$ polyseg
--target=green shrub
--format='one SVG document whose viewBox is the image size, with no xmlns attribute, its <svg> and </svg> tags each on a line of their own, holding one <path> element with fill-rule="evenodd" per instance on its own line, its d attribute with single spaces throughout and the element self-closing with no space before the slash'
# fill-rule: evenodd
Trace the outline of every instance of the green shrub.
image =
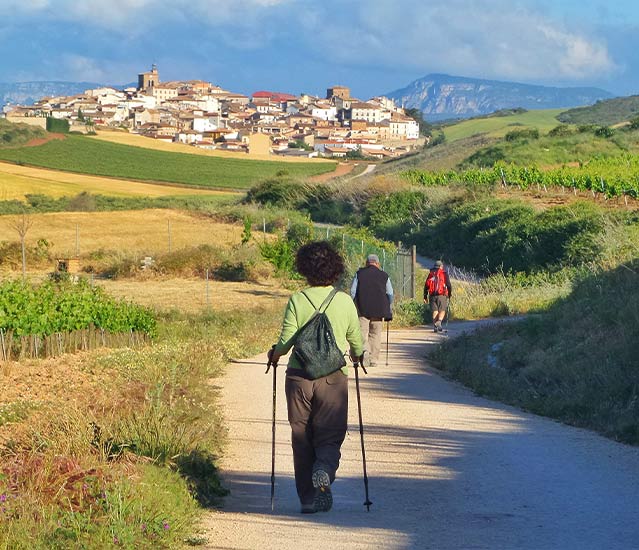
<svg viewBox="0 0 639 550">
<path fill-rule="evenodd" d="M 62 133 L 64 134 L 69 133 L 69 121 L 65 119 L 58 119 L 51 117 L 47 117 L 46 122 L 46 130 L 49 132 L 58 133 Z"/>
<path fill-rule="evenodd" d="M 428 201 L 424 193 L 416 191 L 400 191 L 374 197 L 366 204 L 365 211 L 365 215 L 366 225 L 370 227 L 373 231 L 391 225 L 408 222 L 415 219 L 424 209 Z"/>
<path fill-rule="evenodd" d="M 463 163 L 465 167 L 469 165 L 488 168 L 494 166 L 497 162 L 506 161 L 506 156 L 503 150 L 499 147 L 495 146 L 484 148 L 470 155 Z"/>
<path fill-rule="evenodd" d="M 510 142 L 510 141 L 534 139 L 539 139 L 540 134 L 538 128 L 525 128 L 513 130 L 507 133 L 504 137 L 505 140 Z"/>
<path fill-rule="evenodd" d="M 563 137 L 568 136 L 573 134 L 573 129 L 567 124 L 561 124 L 548 131 L 548 135 L 552 137 Z"/>
<path fill-rule="evenodd" d="M 601 126 L 597 128 L 596 128 L 593 134 L 597 137 L 606 138 L 612 138 L 615 132 L 614 129 L 611 128 L 607 126 Z"/>
</svg>

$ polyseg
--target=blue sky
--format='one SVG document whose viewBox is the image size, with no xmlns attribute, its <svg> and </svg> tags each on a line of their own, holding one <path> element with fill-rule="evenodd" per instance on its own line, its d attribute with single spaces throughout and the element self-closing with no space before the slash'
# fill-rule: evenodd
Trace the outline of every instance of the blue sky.
<svg viewBox="0 0 639 550">
<path fill-rule="evenodd" d="M 620 95 L 639 94 L 639 1 L 627 0 L 612 2 L 581 0 L 322 0 L 95 0 L 0 0 L 0 82 L 43 80 L 88 81 L 119 84 L 136 81 L 137 74 L 157 62 L 161 80 L 202 78 L 230 90 L 247 93 L 260 89 L 321 94 L 332 84 L 348 85 L 358 97 L 368 97 L 397 89 L 424 75 L 434 72 L 483 78 L 565 86 L 599 86 Z"/>
</svg>

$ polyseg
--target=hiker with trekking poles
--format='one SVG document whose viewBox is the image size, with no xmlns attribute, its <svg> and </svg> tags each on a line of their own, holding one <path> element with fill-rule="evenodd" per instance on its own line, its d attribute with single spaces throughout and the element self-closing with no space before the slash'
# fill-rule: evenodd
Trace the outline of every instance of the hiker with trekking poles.
<svg viewBox="0 0 639 550">
<path fill-rule="evenodd" d="M 442 323 L 447 313 L 452 295 L 452 288 L 449 276 L 445 269 L 442 261 L 437 260 L 427 276 L 424 287 L 424 303 L 428 303 L 432 312 L 433 332 L 443 332 Z"/>
<path fill-rule="evenodd" d="M 364 346 L 366 351 L 365 358 L 365 365 L 369 367 L 375 367 L 379 365 L 379 359 L 384 321 L 387 321 L 387 365 L 388 363 L 388 332 L 389 323 L 392 319 L 392 313 L 391 309 L 394 297 L 393 288 L 388 274 L 381 269 L 379 258 L 376 254 L 368 254 L 365 267 L 358 270 L 353 279 L 351 286 L 351 296 L 357 308 Z"/>
<path fill-rule="evenodd" d="M 357 367 L 364 351 L 357 311 L 351 298 L 334 287 L 345 271 L 344 261 L 338 252 L 326 241 L 317 241 L 302 246 L 296 254 L 296 270 L 307 279 L 309 287 L 291 296 L 286 307 L 279 340 L 268 353 L 269 367 L 276 369 L 279 358 L 293 348 L 286 370 L 285 390 L 289 421 L 292 432 L 292 444 L 296 487 L 302 513 L 326 512 L 331 509 L 333 501 L 331 486 L 335 478 L 341 456 L 341 447 L 347 431 L 348 403 L 348 370 L 344 356 L 348 352 Z M 274 482 L 274 449 L 272 457 L 271 495 L 273 508 Z M 276 375 L 274 369 L 273 394 L 275 407 Z M 275 408 L 273 412 L 273 437 L 275 429 Z"/>
</svg>

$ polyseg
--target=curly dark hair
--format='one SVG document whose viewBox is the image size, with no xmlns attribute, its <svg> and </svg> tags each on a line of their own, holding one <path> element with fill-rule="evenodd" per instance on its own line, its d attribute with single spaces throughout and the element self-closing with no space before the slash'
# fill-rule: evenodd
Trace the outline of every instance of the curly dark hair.
<svg viewBox="0 0 639 550">
<path fill-rule="evenodd" d="M 299 273 L 307 279 L 310 286 L 327 286 L 332 285 L 338 281 L 345 269 L 344 262 L 341 256 L 328 241 L 314 241 L 303 246 L 298 250 L 296 258 L 296 268 Z"/>
</svg>

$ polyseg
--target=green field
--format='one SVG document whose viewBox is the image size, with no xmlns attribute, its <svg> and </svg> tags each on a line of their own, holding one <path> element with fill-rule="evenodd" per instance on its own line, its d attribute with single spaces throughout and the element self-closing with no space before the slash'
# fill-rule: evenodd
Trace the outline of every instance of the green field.
<svg viewBox="0 0 639 550">
<path fill-rule="evenodd" d="M 566 109 L 553 109 L 551 110 L 535 110 L 515 115 L 500 117 L 490 117 L 467 120 L 451 126 L 444 128 L 444 133 L 447 141 L 451 142 L 479 134 L 486 134 L 496 137 L 502 137 L 508 132 L 521 126 L 534 127 L 543 133 L 548 131 L 560 124 L 556 117 Z"/>
<path fill-rule="evenodd" d="M 145 181 L 162 182 L 212 188 L 237 189 L 247 189 L 259 180 L 273 176 L 282 170 L 292 177 L 302 178 L 329 172 L 335 169 L 335 163 L 294 163 L 220 158 L 180 153 L 173 153 L 123 145 L 72 135 L 66 139 L 51 141 L 41 146 L 0 149 L 0 159 L 20 164 L 80 173 Z"/>
</svg>

